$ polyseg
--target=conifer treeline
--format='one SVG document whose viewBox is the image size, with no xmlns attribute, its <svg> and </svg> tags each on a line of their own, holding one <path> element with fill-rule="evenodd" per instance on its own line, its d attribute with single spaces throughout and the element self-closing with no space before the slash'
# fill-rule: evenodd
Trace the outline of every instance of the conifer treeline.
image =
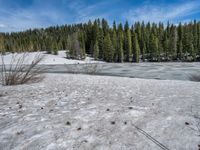
<svg viewBox="0 0 200 150">
<path fill-rule="evenodd" d="M 97 19 L 93 22 L 89 21 L 88 23 L 71 25 L 57 26 L 44 29 L 39 29 L 29 30 L 22 32 L 4 33 L 0 33 L 0 50 L 12 52 L 19 51 L 33 51 L 44 50 L 57 55 L 57 50 L 69 50 L 67 56 L 74 59 L 84 59 L 86 54 L 90 54 L 97 60 L 104 60 L 108 62 L 127 62 L 152 61 L 156 62 L 163 61 L 200 61 L 200 22 L 195 21 L 185 24 L 174 25 L 168 23 L 166 26 L 162 23 L 151 23 L 137 22 L 130 27 L 127 21 L 125 25 L 113 23 L 111 28 L 105 19 Z"/>
</svg>

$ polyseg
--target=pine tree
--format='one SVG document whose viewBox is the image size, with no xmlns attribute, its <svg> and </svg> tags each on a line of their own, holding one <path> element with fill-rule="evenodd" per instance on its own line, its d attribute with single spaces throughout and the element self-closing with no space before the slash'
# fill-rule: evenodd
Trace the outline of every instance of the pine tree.
<svg viewBox="0 0 200 150">
<path fill-rule="evenodd" d="M 147 43 L 146 40 L 147 42 L 147 35 L 145 26 L 144 22 L 142 22 L 141 31 L 142 32 L 141 39 L 141 50 L 142 60 L 145 61 L 146 55 L 145 55 L 147 52 L 147 47 L 146 49 L 147 45 L 146 47 Z"/>
<path fill-rule="evenodd" d="M 115 30 L 113 30 L 112 37 L 113 53 L 113 59 L 116 63 L 117 59 L 117 35 Z"/>
<path fill-rule="evenodd" d="M 142 50 L 141 49 L 142 59 L 144 63 L 146 56 L 145 58 L 146 51 L 146 47 L 145 43 L 143 43 Z"/>
<path fill-rule="evenodd" d="M 149 21 L 146 26 L 146 32 L 145 36 L 146 34 L 145 38 L 146 44 L 146 49 L 147 51 L 146 52 L 148 55 L 149 58 L 150 50 L 150 40 L 151 26 Z"/>
<path fill-rule="evenodd" d="M 99 45 L 97 39 L 94 45 L 94 51 L 93 56 L 95 60 L 98 60 L 99 56 Z"/>
<path fill-rule="evenodd" d="M 86 32 L 86 36 L 87 35 L 85 39 L 86 43 L 85 41 L 85 47 L 86 53 L 91 53 L 91 43 L 93 40 L 93 25 L 91 21 L 92 20 L 89 20 L 87 26 L 85 27 L 86 29 L 85 28 Z"/>
<path fill-rule="evenodd" d="M 99 38 L 99 28 L 97 20 L 96 21 L 95 19 L 94 24 L 92 28 L 92 35 L 90 45 L 90 53 L 93 55 L 95 40 L 96 42 Z"/>
<path fill-rule="evenodd" d="M 170 47 L 169 45 L 170 49 L 171 52 L 170 52 L 172 56 L 172 58 L 170 59 L 176 60 L 177 58 L 177 46 L 178 36 L 177 31 L 175 26 L 172 26 L 171 32 L 170 45 L 169 43 Z"/>
<path fill-rule="evenodd" d="M 135 32 L 137 35 L 137 37 L 140 49 L 142 48 L 142 40 L 141 42 L 142 36 L 142 30 L 140 22 L 136 22 L 135 25 L 134 29 L 135 27 Z"/>
<path fill-rule="evenodd" d="M 194 49 L 193 52 L 194 50 L 194 55 L 196 55 L 198 52 L 198 26 L 196 20 L 194 20 L 193 29 L 193 45 Z M 196 56 L 195 56 L 194 61 L 196 61 Z"/>
<path fill-rule="evenodd" d="M 70 56 L 72 53 L 72 37 L 68 36 L 67 38 L 66 51 L 66 57 L 69 58 L 70 58 Z"/>
<path fill-rule="evenodd" d="M 124 54 L 123 45 L 123 40 L 124 38 L 123 33 L 123 29 L 122 24 L 119 24 L 117 34 L 117 50 L 116 54 L 117 62 L 123 62 L 124 58 L 123 52 Z"/>
<path fill-rule="evenodd" d="M 104 30 L 100 29 L 99 34 L 98 45 L 99 43 L 99 59 L 103 59 L 104 51 L 103 47 L 104 41 L 104 36 L 103 31 Z"/>
<path fill-rule="evenodd" d="M 168 58 L 169 48 L 169 40 L 167 36 L 167 32 L 165 30 L 164 36 L 163 45 L 163 49 L 164 55 L 163 55 L 165 60 L 166 60 L 170 59 Z"/>
<path fill-rule="evenodd" d="M 196 51 L 195 51 L 193 43 L 190 43 L 190 49 L 192 58 L 193 59 L 189 61 L 196 61 Z"/>
<path fill-rule="evenodd" d="M 80 57 L 81 59 L 85 59 L 85 39 L 84 32 L 80 32 L 79 35 L 79 39 L 78 39 L 80 43 L 81 50 Z"/>
<path fill-rule="evenodd" d="M 183 47 L 182 40 L 180 40 L 178 44 L 179 46 L 178 47 L 178 51 L 177 56 L 178 60 L 182 60 L 183 59 L 182 50 L 183 52 Z"/>
<path fill-rule="evenodd" d="M 107 34 L 104 39 L 104 52 L 105 50 L 104 57 L 105 61 L 110 62 L 114 61 L 113 60 L 113 49 L 112 42 L 110 38 L 110 36 L 111 35 Z"/>
<path fill-rule="evenodd" d="M 107 21 L 103 18 L 102 21 L 102 28 L 104 35 L 104 36 L 108 33 L 109 29 L 109 26 Z"/>
<path fill-rule="evenodd" d="M 193 39 L 194 39 L 191 27 L 189 27 L 187 40 L 187 44 L 185 45 L 189 46 L 186 48 L 188 48 L 187 52 L 188 52 L 191 57 L 192 55 L 192 58 L 195 62 L 196 60 L 196 49 L 194 49 Z M 189 61 L 191 61 L 190 58 Z"/>
<path fill-rule="evenodd" d="M 177 58 L 178 60 L 182 60 L 183 58 L 183 54 L 182 56 L 183 50 L 183 28 L 181 23 L 180 22 L 177 30 L 178 34 L 178 45 L 177 43 L 178 48 L 177 53 Z"/>
<path fill-rule="evenodd" d="M 197 48 L 198 59 L 200 60 L 200 23 L 198 23 L 198 29 L 197 27 L 198 31 L 198 35 Z"/>
<path fill-rule="evenodd" d="M 117 27 L 116 26 L 116 22 L 114 20 L 113 25 L 113 29 L 116 33 Z"/>
<path fill-rule="evenodd" d="M 5 51 L 4 38 L 2 34 L 0 34 L 0 53 Z"/>
<path fill-rule="evenodd" d="M 125 61 L 128 62 L 130 61 L 132 47 L 131 34 L 128 23 L 127 21 L 124 28 L 125 30 L 125 35 L 124 42 L 125 40 L 124 45 L 125 57 Z"/>
<path fill-rule="evenodd" d="M 133 62 L 139 63 L 137 62 L 139 62 L 140 50 L 139 44 L 138 41 L 137 34 L 133 33 Z"/>
<path fill-rule="evenodd" d="M 151 32 L 150 41 L 150 60 L 153 61 L 158 61 L 158 47 L 159 43 L 158 42 L 158 38 L 152 33 Z"/>
</svg>

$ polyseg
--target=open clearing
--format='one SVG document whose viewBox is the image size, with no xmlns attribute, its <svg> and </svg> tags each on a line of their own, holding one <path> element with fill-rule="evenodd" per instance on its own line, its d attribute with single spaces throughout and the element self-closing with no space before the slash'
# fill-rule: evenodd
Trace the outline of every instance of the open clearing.
<svg viewBox="0 0 200 150">
<path fill-rule="evenodd" d="M 85 75 L 52 74 L 46 74 L 45 80 L 40 83 L 36 83 L 32 84 L 0 87 L 0 149 L 3 150 L 36 150 L 40 149 L 45 150 L 74 150 L 80 149 L 83 150 L 123 150 L 131 150 L 152 149 L 150 150 L 162 149 L 138 131 L 134 126 L 135 125 L 142 129 L 154 138 L 171 150 L 197 150 L 200 143 L 200 134 L 198 130 L 198 125 L 199 121 L 197 117 L 200 109 L 200 84 L 196 82 L 184 81 L 168 81 L 124 78 L 120 77 L 93 76 Z"/>
<path fill-rule="evenodd" d="M 94 63 L 104 63 L 101 61 L 96 61 L 92 58 L 91 57 L 87 57 L 83 60 L 66 59 L 66 51 L 64 50 L 60 50 L 59 52 L 58 50 L 58 55 L 49 54 L 48 55 L 46 51 L 38 52 L 34 52 L 16 53 L 6 53 L 6 55 L 3 55 L 4 61 L 4 62 L 6 65 L 10 65 L 13 60 L 15 60 L 14 63 L 17 63 L 17 60 L 25 55 L 26 56 L 24 62 L 23 60 L 23 64 L 31 64 L 34 59 L 34 57 L 39 56 L 37 55 L 44 56 L 44 59 L 38 64 L 43 65 L 58 65 L 73 64 L 77 64 Z M 0 64 L 2 64 L 2 60 L 0 60 Z"/>
</svg>

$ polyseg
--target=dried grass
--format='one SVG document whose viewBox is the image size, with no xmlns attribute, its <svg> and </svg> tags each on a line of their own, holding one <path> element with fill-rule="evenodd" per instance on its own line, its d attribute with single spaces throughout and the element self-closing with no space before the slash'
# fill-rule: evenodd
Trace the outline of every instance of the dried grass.
<svg viewBox="0 0 200 150">
<path fill-rule="evenodd" d="M 2 61 L 1 68 L 1 81 L 2 85 L 12 85 L 23 84 L 31 82 L 37 82 L 41 81 L 44 77 L 41 75 L 42 71 L 42 69 L 37 65 L 44 59 L 44 55 L 39 54 L 39 53 L 35 55 L 31 64 L 26 65 L 25 63 L 28 58 L 28 53 L 23 53 L 21 56 L 13 54 L 12 55 L 11 61 L 9 65 L 6 65 L 4 60 L 4 56 L 5 55 L 1 54 L 1 63 Z"/>
</svg>

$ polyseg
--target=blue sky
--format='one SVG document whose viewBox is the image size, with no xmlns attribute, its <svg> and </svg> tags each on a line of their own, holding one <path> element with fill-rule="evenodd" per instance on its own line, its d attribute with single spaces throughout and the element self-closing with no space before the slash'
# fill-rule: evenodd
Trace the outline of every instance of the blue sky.
<svg viewBox="0 0 200 150">
<path fill-rule="evenodd" d="M 0 32 L 5 32 L 27 30 L 25 29 L 34 28 L 47 27 L 53 25 L 71 24 L 72 23 L 86 22 L 90 19 L 93 20 L 96 18 L 105 18 L 112 24 L 113 20 L 116 20 L 118 22 L 125 22 L 127 19 L 131 25 L 134 21 L 145 21 L 158 22 L 160 21 L 165 22 L 169 21 L 173 23 L 177 23 L 181 21 L 186 22 L 190 21 L 194 19 L 199 20 L 200 18 L 200 0 L 98 0 L 100 1 L 94 0 L 0 0 Z"/>
</svg>

